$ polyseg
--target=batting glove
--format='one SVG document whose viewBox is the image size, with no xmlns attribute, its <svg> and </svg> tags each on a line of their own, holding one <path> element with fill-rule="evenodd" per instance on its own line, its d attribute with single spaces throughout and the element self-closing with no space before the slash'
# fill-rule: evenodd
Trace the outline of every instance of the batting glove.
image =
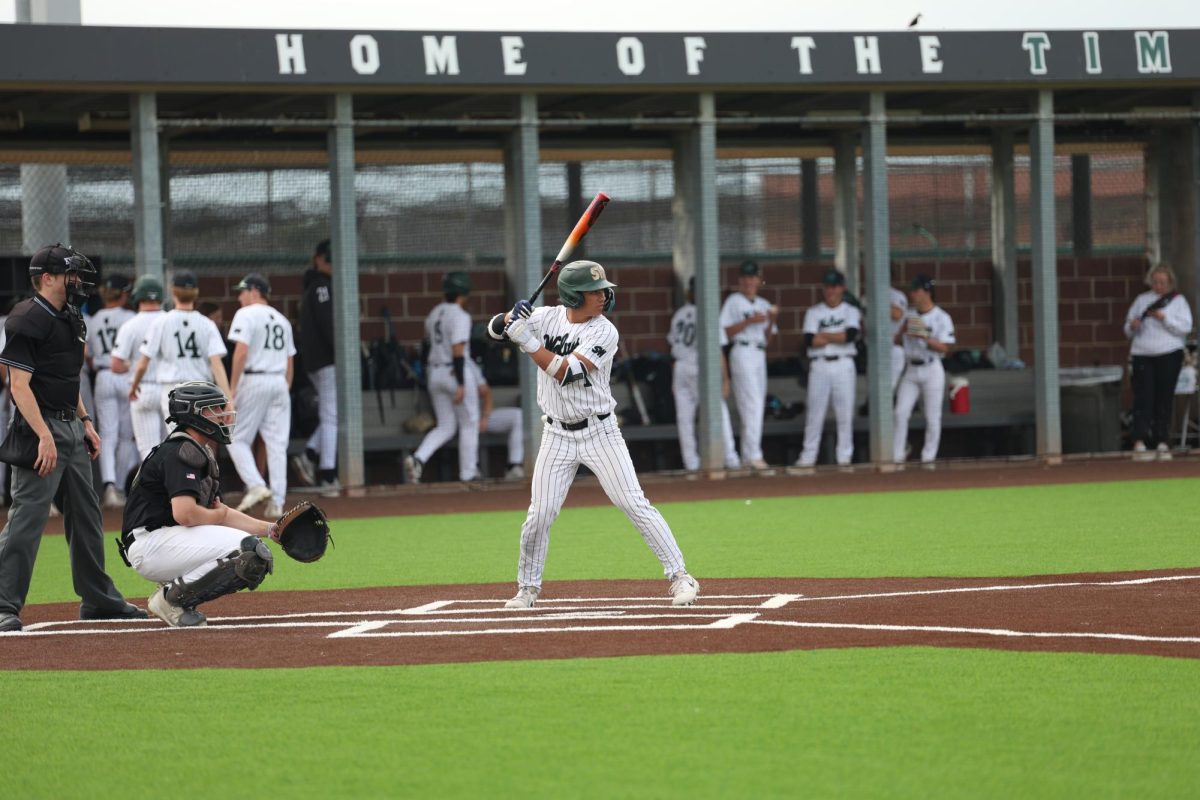
<svg viewBox="0 0 1200 800">
<path fill-rule="evenodd" d="M 533 353 L 540 349 L 541 345 L 526 318 L 514 317 L 513 321 L 508 325 L 506 332 L 510 341 L 518 345 L 527 353 Z"/>
<path fill-rule="evenodd" d="M 522 299 L 515 303 L 511 311 L 510 320 L 527 319 L 533 312 L 533 306 L 526 300 Z"/>
</svg>

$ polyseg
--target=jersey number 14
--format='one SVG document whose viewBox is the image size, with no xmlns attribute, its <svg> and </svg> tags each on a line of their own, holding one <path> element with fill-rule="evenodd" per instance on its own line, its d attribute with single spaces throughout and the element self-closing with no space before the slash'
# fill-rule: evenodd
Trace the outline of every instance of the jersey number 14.
<svg viewBox="0 0 1200 800">
<path fill-rule="evenodd" d="M 177 358 L 184 358 L 199 359 L 200 355 L 195 336 L 195 331 L 190 332 L 185 340 L 182 338 L 180 332 L 176 331 L 174 334 L 178 349 Z"/>
</svg>

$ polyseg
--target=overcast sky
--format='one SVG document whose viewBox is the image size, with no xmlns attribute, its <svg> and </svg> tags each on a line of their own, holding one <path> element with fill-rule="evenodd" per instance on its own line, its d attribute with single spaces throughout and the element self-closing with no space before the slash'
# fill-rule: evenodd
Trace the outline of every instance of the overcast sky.
<svg viewBox="0 0 1200 800">
<path fill-rule="evenodd" d="M 1054 0 L 1004 0 L 995 3 L 964 0 L 702 0 L 686 3 L 649 0 L 509 0 L 500 3 L 495 0 L 341 0 L 332 4 L 295 0 L 80 0 L 83 24 L 127 26 L 288 28 L 529 31 L 538 30 L 657 31 L 753 31 L 904 30 L 919 12 L 919 30 L 1019 29 L 1200 28 L 1200 3 L 1196 0 L 1098 0 L 1082 5 Z M 15 0 L 0 0 L 0 21 L 15 20 Z M 77 0 L 32 0 L 52 4 Z"/>
</svg>

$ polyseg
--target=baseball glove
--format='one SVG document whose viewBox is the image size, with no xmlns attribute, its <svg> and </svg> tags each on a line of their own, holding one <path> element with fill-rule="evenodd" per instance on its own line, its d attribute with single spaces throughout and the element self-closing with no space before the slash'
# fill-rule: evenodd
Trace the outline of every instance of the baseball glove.
<svg viewBox="0 0 1200 800">
<path fill-rule="evenodd" d="M 914 316 L 907 317 L 906 331 L 909 336 L 927 338 L 930 333 L 928 326 L 920 317 Z"/>
<path fill-rule="evenodd" d="M 327 546 L 331 539 L 327 517 L 320 508 L 308 501 L 302 501 L 282 515 L 273 526 L 270 537 L 279 543 L 281 547 L 289 557 L 302 562 L 312 562 L 321 558 L 325 553 Z"/>
</svg>

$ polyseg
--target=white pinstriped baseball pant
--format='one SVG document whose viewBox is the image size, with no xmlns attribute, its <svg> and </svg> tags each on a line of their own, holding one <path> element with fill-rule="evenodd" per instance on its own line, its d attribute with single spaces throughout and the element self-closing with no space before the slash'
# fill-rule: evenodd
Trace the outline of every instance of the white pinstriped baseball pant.
<svg viewBox="0 0 1200 800">
<path fill-rule="evenodd" d="M 102 483 L 112 483 L 122 488 L 129 472 L 139 465 L 137 449 L 132 426 L 132 419 L 128 394 L 131 377 L 129 373 L 117 374 L 108 369 L 97 371 L 95 387 L 96 422 L 102 445 L 99 460 Z"/>
<path fill-rule="evenodd" d="M 159 384 L 143 382 L 139 387 L 138 398 L 130 403 L 130 415 L 140 460 L 144 461 L 151 449 L 162 442 L 167 433 L 162 407 Z"/>
<path fill-rule="evenodd" d="M 532 495 L 527 517 L 522 527 L 518 571 L 518 585 L 541 587 L 549 541 L 549 530 L 560 512 L 580 464 L 587 466 L 596 476 L 609 499 L 626 514 L 661 564 L 666 576 L 685 570 L 684 558 L 666 521 L 645 497 L 615 417 L 611 415 L 602 421 L 591 417 L 589 427 L 577 431 L 567 431 L 555 424 L 545 425 L 532 479 Z"/>
<path fill-rule="evenodd" d="M 268 471 L 273 502 L 280 506 L 284 503 L 287 491 L 287 449 L 291 418 L 291 400 L 285 376 L 281 374 L 261 374 L 252 373 L 243 375 L 235 400 L 238 414 L 233 434 L 233 440 L 226 448 L 239 476 L 248 490 L 266 484 L 258 469 L 251 449 L 256 435 L 261 434 L 266 447 Z"/>
</svg>

